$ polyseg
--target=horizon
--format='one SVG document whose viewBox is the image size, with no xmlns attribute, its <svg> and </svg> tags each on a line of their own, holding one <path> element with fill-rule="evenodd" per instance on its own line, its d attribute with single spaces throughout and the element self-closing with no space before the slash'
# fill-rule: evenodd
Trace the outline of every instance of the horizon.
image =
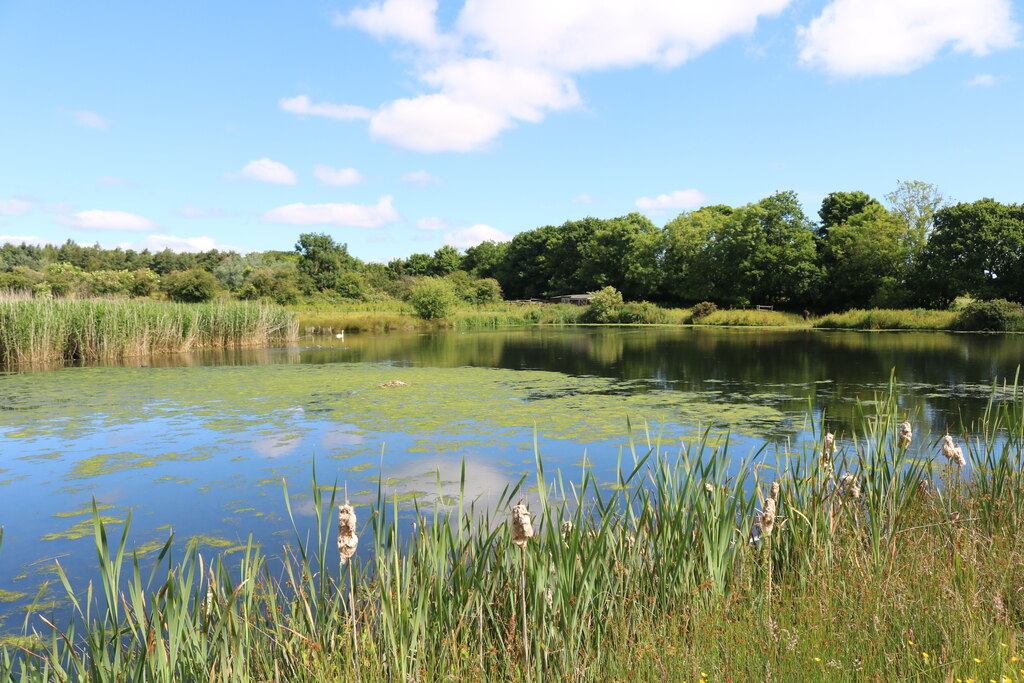
<svg viewBox="0 0 1024 683">
<path fill-rule="evenodd" d="M 53 7 L 15 0 L 0 6 L 0 55 L 9 67 L 0 78 L 8 100 L 0 115 L 5 140 L 0 175 L 0 240 L 158 250 L 289 251 L 300 233 L 326 233 L 363 261 L 385 262 L 449 245 L 459 248 L 585 217 L 612 218 L 639 211 L 661 226 L 681 212 L 712 204 L 745 205 L 781 190 L 795 190 L 811 219 L 828 192 L 861 190 L 881 201 L 902 179 L 932 183 L 952 201 L 1024 202 L 1017 169 L 1024 147 L 1016 119 L 1024 106 L 1020 0 L 947 0 L 924 4 L 910 0 L 752 0 L 714 7 L 659 0 L 552 7 L 539 2 L 467 1 L 402 0 L 251 6 L 245 11 L 196 3 L 157 7 L 128 4 Z"/>
</svg>

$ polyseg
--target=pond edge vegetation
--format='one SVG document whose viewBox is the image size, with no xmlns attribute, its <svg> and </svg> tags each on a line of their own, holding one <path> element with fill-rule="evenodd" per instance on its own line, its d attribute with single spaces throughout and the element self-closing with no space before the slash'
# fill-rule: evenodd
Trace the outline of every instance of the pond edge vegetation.
<svg viewBox="0 0 1024 683">
<path fill-rule="evenodd" d="M 279 558 L 270 558 L 250 541 L 235 566 L 202 556 L 194 544 L 175 562 L 170 537 L 147 570 L 129 549 L 129 523 L 115 539 L 94 511 L 95 540 L 101 571 L 100 589 L 80 593 L 57 567 L 75 619 L 63 626 L 29 610 L 19 643 L 0 649 L 0 680 L 296 681 L 343 680 L 666 680 L 817 680 L 1017 679 L 1024 651 L 1024 530 L 1024 398 L 1017 384 L 994 386 L 988 407 L 977 424 L 942 437 L 914 435 L 891 381 L 889 392 L 861 405 L 859 430 L 838 441 L 820 422 L 797 458 L 761 449 L 736 462 L 727 437 L 666 444 L 645 428 L 621 454 L 615 482 L 605 483 L 586 467 L 576 483 L 547 472 L 535 448 L 536 489 L 524 477 L 504 488 L 495 507 L 482 509 L 462 495 L 404 509 L 380 489 L 370 509 L 341 508 L 337 556 L 332 529 L 339 485 L 322 486 L 312 474 L 313 529 L 297 525 L 286 485 L 284 501 L 296 535 Z M 360 537 L 366 553 L 352 556 Z"/>
</svg>

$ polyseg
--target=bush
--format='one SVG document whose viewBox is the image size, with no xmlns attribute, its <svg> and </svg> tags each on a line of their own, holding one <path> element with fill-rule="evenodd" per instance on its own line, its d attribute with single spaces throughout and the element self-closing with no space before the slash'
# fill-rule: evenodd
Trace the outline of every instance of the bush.
<svg viewBox="0 0 1024 683">
<path fill-rule="evenodd" d="M 186 271 L 180 271 L 167 274 L 164 278 L 164 288 L 169 298 L 177 302 L 190 303 L 200 303 L 212 300 L 217 293 L 217 282 L 215 277 L 209 272 L 199 269 L 193 269 Z"/>
<path fill-rule="evenodd" d="M 336 291 L 340 296 L 346 299 L 359 300 L 365 300 L 367 287 L 365 280 L 361 274 L 353 271 L 347 271 L 339 276 L 337 280 Z"/>
<path fill-rule="evenodd" d="M 472 294 L 473 303 L 480 304 L 498 303 L 502 301 L 502 293 L 500 285 L 496 279 L 492 278 L 483 278 L 475 281 Z"/>
<path fill-rule="evenodd" d="M 632 302 L 619 307 L 615 316 L 617 322 L 625 324 L 663 324 L 668 322 L 668 315 L 664 310 L 649 302 Z"/>
<path fill-rule="evenodd" d="M 986 331 L 1024 331 L 1024 307 L 1020 304 L 1003 299 L 991 299 L 993 300 L 975 301 L 967 305 L 959 314 L 956 321 L 956 328 L 963 330 Z"/>
<path fill-rule="evenodd" d="M 611 323 L 618 322 L 617 317 L 618 308 L 622 306 L 623 302 L 622 294 L 612 286 L 607 286 L 598 291 L 590 292 L 592 299 L 588 310 L 587 317 L 590 322 L 605 323 Z"/>
<path fill-rule="evenodd" d="M 695 305 L 692 310 L 692 320 L 698 320 L 705 317 L 718 310 L 717 304 L 707 301 L 702 301 Z"/>
<path fill-rule="evenodd" d="M 443 279 L 430 277 L 423 279 L 410 290 L 410 302 L 419 317 L 429 320 L 450 317 L 456 309 L 458 304 L 458 299 L 450 283 Z"/>
</svg>

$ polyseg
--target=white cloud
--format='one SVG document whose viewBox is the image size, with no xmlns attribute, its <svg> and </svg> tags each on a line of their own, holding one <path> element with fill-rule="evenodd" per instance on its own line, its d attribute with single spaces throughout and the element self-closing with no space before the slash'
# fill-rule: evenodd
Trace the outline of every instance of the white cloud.
<svg viewBox="0 0 1024 683">
<path fill-rule="evenodd" d="M 97 179 L 97 185 L 104 186 L 112 186 L 129 187 L 135 184 L 117 177 L 109 176 L 104 176 Z"/>
<path fill-rule="evenodd" d="M 539 123 L 551 112 L 579 107 L 582 101 L 573 76 L 588 71 L 645 65 L 676 66 L 733 36 L 752 31 L 760 17 L 779 12 L 793 0 L 748 0 L 718 3 L 680 2 L 676 0 L 560 0 L 554 4 L 547 0 L 466 0 L 451 33 L 438 34 L 436 0 L 385 0 L 337 17 L 336 25 L 353 25 L 376 37 L 400 39 L 421 49 L 418 76 L 427 92 L 383 103 L 370 118 L 371 137 L 397 146 L 426 153 L 447 151 L 468 152 L 486 148 L 500 133 L 522 122 Z"/>
<path fill-rule="evenodd" d="M 437 5 L 436 0 L 384 0 L 365 7 L 353 10 L 346 14 L 336 14 L 334 22 L 338 27 L 347 24 L 355 26 L 379 39 L 394 38 L 428 48 L 440 48 L 447 40 L 439 34 L 436 17 Z"/>
<path fill-rule="evenodd" d="M 179 211 L 179 215 L 187 219 L 196 219 L 216 217 L 221 217 L 224 211 L 218 207 L 212 207 L 208 208 L 192 206 L 186 206 Z"/>
<path fill-rule="evenodd" d="M 315 225 L 332 224 L 344 226 L 370 228 L 379 228 L 402 219 L 392 205 L 393 197 L 389 195 L 381 198 L 376 205 L 364 205 L 345 203 L 311 204 L 297 203 L 275 208 L 263 214 L 262 219 L 267 222 L 282 223 L 293 225 Z"/>
<path fill-rule="evenodd" d="M 425 187 L 443 184 L 443 180 L 423 170 L 419 170 L 402 175 L 400 179 L 403 181 L 419 187 Z"/>
<path fill-rule="evenodd" d="M 156 229 L 158 226 L 150 220 L 138 215 L 122 211 L 106 210 L 88 210 L 78 212 L 70 216 L 64 216 L 57 219 L 61 224 L 82 229 L 122 231 L 148 231 Z"/>
<path fill-rule="evenodd" d="M 465 249 L 479 244 L 486 241 L 507 242 L 513 237 L 491 226 L 483 224 L 477 224 L 470 227 L 456 230 L 444 235 L 444 243 L 460 249 Z"/>
<path fill-rule="evenodd" d="M 423 217 L 417 221 L 417 228 L 421 230 L 431 231 L 444 230 L 451 227 L 451 223 L 438 217 Z"/>
<path fill-rule="evenodd" d="M 8 244 L 26 244 L 38 246 L 43 246 L 49 244 L 58 245 L 59 243 L 54 241 L 33 236 L 0 235 L 0 245 Z"/>
<path fill-rule="evenodd" d="M 661 194 L 654 198 L 646 197 L 637 198 L 635 203 L 638 208 L 646 210 L 689 209 L 699 207 L 707 201 L 705 195 L 696 189 L 674 191 L 667 194 Z"/>
<path fill-rule="evenodd" d="M 999 82 L 998 78 L 991 74 L 979 74 L 966 82 L 965 85 L 972 87 L 991 87 L 995 85 Z"/>
<path fill-rule="evenodd" d="M 160 251 L 168 248 L 175 252 L 196 252 L 209 251 L 215 249 L 222 251 L 234 251 L 245 254 L 245 250 L 230 246 L 220 244 L 213 238 L 205 236 L 195 237 L 182 237 L 166 234 L 151 234 L 141 241 L 119 243 L 117 246 L 123 249 L 132 249 L 137 251 L 148 248 L 151 252 Z"/>
<path fill-rule="evenodd" d="M 801 45 L 800 60 L 806 66 L 819 68 L 835 76 L 849 77 L 908 73 L 933 60 L 943 48 L 950 47 L 955 52 L 979 56 L 1014 45 L 1019 27 L 1011 20 L 1011 0 L 834 0 L 820 15 L 797 31 Z"/>
<path fill-rule="evenodd" d="M 93 112 L 85 110 L 79 110 L 71 113 L 72 118 L 75 124 L 80 126 L 102 131 L 106 131 L 110 129 L 113 122 Z"/>
<path fill-rule="evenodd" d="M 32 210 L 33 206 L 31 202 L 20 199 L 13 198 L 11 199 L 0 199 L 0 215 L 6 216 L 21 215 L 27 214 Z"/>
<path fill-rule="evenodd" d="M 329 166 L 323 165 L 317 165 L 314 170 L 314 175 L 322 184 L 334 187 L 342 187 L 354 185 L 363 182 L 364 178 L 363 175 L 353 168 L 349 168 L 335 169 Z"/>
<path fill-rule="evenodd" d="M 239 173 L 242 178 L 273 184 L 296 185 L 298 181 L 296 173 L 285 165 L 267 158 L 262 158 L 248 163 Z"/>
<path fill-rule="evenodd" d="M 373 112 L 367 108 L 355 105 L 323 103 L 313 104 L 307 95 L 301 95 L 293 98 L 282 98 L 278 101 L 281 110 L 298 115 L 318 116 L 340 120 L 348 120 L 369 119 Z"/>
<path fill-rule="evenodd" d="M 572 203 L 581 204 L 591 204 L 597 202 L 593 197 L 586 193 L 583 193 L 572 199 Z"/>
</svg>

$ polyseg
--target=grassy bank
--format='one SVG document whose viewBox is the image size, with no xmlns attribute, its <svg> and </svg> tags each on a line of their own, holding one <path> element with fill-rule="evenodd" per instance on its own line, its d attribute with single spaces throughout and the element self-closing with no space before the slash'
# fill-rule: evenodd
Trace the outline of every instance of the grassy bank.
<svg viewBox="0 0 1024 683">
<path fill-rule="evenodd" d="M 204 304 L 182 304 L 120 300 L 68 300 L 9 297 L 0 301 L 0 365 L 48 362 L 105 360 L 159 353 L 180 352 L 198 348 L 266 344 L 296 338 L 297 326 L 294 315 L 279 307 L 242 302 L 231 302 Z"/>
<path fill-rule="evenodd" d="M 846 312 L 826 315 L 814 321 L 814 327 L 825 329 L 890 330 L 944 330 L 955 329 L 960 313 L 953 311 L 917 309 L 907 310 L 885 309 L 854 309 Z"/>
<path fill-rule="evenodd" d="M 20 649 L 0 653 L 0 680 L 297 681 L 569 680 L 574 681 L 903 680 L 1018 680 L 1024 651 L 1024 462 L 1024 403 L 1016 386 L 1000 391 L 964 446 L 967 464 L 963 469 L 936 455 L 938 435 L 917 434 L 909 449 L 897 444 L 896 429 L 903 418 L 895 394 L 876 397 L 877 414 L 861 414 L 859 432 L 837 453 L 829 452 L 820 433 L 798 459 L 759 452 L 742 461 L 724 442 L 705 439 L 673 446 L 649 438 L 625 455 L 616 482 L 602 484 L 589 472 L 573 485 L 545 470 L 538 455 L 535 491 L 524 479 L 503 491 L 495 508 L 483 510 L 463 497 L 415 507 L 415 525 L 378 491 L 375 504 L 357 509 L 360 555 L 340 568 L 334 542 L 336 489 L 312 482 L 314 529 L 299 528 L 279 561 L 250 546 L 233 569 L 192 549 L 176 563 L 170 560 L 170 540 L 149 570 L 127 556 L 128 527 L 117 542 L 96 522 L 102 581 L 86 596 L 65 586 L 77 617 L 74 627 L 57 628 L 32 615 Z M 508 510 L 527 497 L 533 537 L 520 530 L 518 548 Z"/>
</svg>

